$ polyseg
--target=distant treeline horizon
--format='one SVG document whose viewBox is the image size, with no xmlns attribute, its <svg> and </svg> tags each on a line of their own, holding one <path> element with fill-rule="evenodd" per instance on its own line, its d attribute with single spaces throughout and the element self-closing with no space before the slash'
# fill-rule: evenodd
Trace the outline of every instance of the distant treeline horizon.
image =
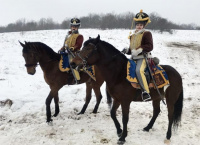
<svg viewBox="0 0 200 145">
<path fill-rule="evenodd" d="M 110 13 L 104 14 L 88 14 L 87 16 L 83 16 L 79 18 L 81 21 L 81 28 L 86 28 L 107 29 L 130 29 L 131 27 L 132 21 L 135 16 L 135 14 L 130 12 L 125 12 L 127 13 L 119 14 Z M 9 32 L 20 32 L 27 31 L 44 30 L 65 29 L 69 29 L 69 23 L 71 18 L 67 18 L 60 23 L 54 22 L 53 18 L 42 18 L 38 21 L 33 21 L 35 20 L 28 21 L 25 19 L 20 19 L 15 22 L 16 23 L 11 23 L 6 26 L 0 26 L 0 33 Z M 156 30 L 162 32 L 166 31 L 169 32 L 173 29 L 186 30 L 200 30 L 200 26 L 196 26 L 195 24 L 176 24 L 165 18 L 163 18 L 156 13 L 154 12 L 149 14 L 151 21 L 151 23 L 146 27 L 147 29 Z"/>
</svg>

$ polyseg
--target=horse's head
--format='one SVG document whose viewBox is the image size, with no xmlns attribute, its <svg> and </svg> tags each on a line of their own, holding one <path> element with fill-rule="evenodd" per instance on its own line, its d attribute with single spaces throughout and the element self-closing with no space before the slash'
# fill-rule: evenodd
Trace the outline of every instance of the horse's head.
<svg viewBox="0 0 200 145">
<path fill-rule="evenodd" d="M 25 60 L 25 65 L 27 69 L 27 73 L 33 75 L 35 74 L 36 70 L 36 68 L 38 61 L 39 58 L 38 57 L 36 48 L 33 44 L 25 42 L 25 44 L 24 44 L 20 42 L 19 42 L 23 48 L 22 53 L 23 56 Z"/>
<path fill-rule="evenodd" d="M 86 65 L 93 65 L 98 61 L 99 57 L 97 46 L 99 44 L 100 40 L 100 35 L 98 35 L 97 38 L 89 38 L 89 40 L 87 40 L 84 44 L 83 48 L 82 49 L 72 61 L 71 63 L 70 63 L 72 67 L 75 67 L 82 64 L 84 65 L 88 64 Z"/>
</svg>

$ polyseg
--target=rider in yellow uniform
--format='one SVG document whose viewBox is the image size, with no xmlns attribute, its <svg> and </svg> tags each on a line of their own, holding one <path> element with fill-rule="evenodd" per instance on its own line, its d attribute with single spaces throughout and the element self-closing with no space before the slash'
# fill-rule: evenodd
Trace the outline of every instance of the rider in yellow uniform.
<svg viewBox="0 0 200 145">
<path fill-rule="evenodd" d="M 140 85 L 142 92 L 142 97 L 143 101 L 146 101 L 151 99 L 151 96 L 148 94 L 150 93 L 149 89 L 145 75 L 145 72 L 144 72 L 147 66 L 146 63 L 143 53 L 147 53 L 147 57 L 151 57 L 150 51 L 154 50 L 153 49 L 153 41 L 151 32 L 145 30 L 146 25 L 151 22 L 149 16 L 141 10 L 139 13 L 137 13 L 134 19 L 136 28 L 134 34 L 130 36 L 130 44 L 129 48 L 125 49 L 124 52 L 128 54 L 131 54 L 132 59 L 136 61 L 136 74 L 138 82 Z M 132 83 L 132 86 L 135 87 L 135 84 Z"/>
<path fill-rule="evenodd" d="M 59 50 L 62 51 L 66 51 L 64 52 L 68 53 L 69 60 L 69 64 L 72 59 L 74 54 L 76 54 L 80 49 L 82 45 L 83 41 L 83 36 L 80 34 L 79 34 L 78 30 L 80 26 L 81 23 L 79 19 L 77 18 L 72 18 L 70 22 L 70 29 L 71 29 L 68 33 L 65 38 L 63 47 Z M 71 70 L 73 74 L 77 84 L 78 84 L 80 80 L 80 76 L 78 71 L 74 69 L 71 68 Z"/>
</svg>

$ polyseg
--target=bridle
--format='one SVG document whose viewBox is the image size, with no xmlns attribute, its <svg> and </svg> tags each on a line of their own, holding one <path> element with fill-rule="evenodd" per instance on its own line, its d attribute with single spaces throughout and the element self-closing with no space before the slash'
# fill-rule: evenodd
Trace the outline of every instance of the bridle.
<svg viewBox="0 0 200 145">
<path fill-rule="evenodd" d="M 87 66 L 87 60 L 91 55 L 97 51 L 97 47 L 98 43 L 95 45 L 92 43 L 88 43 L 93 46 L 94 46 L 93 50 L 84 57 L 83 58 L 80 54 L 80 51 L 77 55 L 82 61 L 83 66 Z M 118 53 L 114 55 L 113 55 L 110 60 L 111 60 L 120 54 L 122 53 Z"/>
<path fill-rule="evenodd" d="M 32 63 L 34 64 L 25 64 L 26 69 L 27 68 L 32 67 L 36 67 L 40 64 L 36 63 Z"/>
<path fill-rule="evenodd" d="M 26 68 L 31 67 L 36 67 L 40 64 L 25 64 L 25 67 L 28 67 Z"/>
<path fill-rule="evenodd" d="M 88 43 L 93 46 L 94 46 L 93 50 L 84 57 L 81 56 L 79 51 L 79 53 L 77 53 L 77 55 L 82 61 L 82 63 L 84 67 L 87 66 L 87 61 L 90 56 L 97 51 L 97 48 L 98 42 L 95 46 L 93 43 Z"/>
</svg>

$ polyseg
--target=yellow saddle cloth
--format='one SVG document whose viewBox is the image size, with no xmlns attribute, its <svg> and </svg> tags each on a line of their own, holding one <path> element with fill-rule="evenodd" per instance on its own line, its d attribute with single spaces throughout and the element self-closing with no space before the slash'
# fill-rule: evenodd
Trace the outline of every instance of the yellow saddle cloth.
<svg viewBox="0 0 200 145">
<path fill-rule="evenodd" d="M 159 65 L 157 65 L 157 66 L 152 69 L 154 69 L 154 73 L 152 75 L 155 81 L 158 88 L 161 88 L 169 84 L 169 80 L 167 74 L 163 68 Z M 136 65 L 135 61 L 131 60 L 128 60 L 127 67 L 127 75 L 126 79 L 131 83 L 137 83 L 138 85 L 137 77 L 136 79 L 136 74 L 135 69 L 136 71 Z"/>
</svg>

